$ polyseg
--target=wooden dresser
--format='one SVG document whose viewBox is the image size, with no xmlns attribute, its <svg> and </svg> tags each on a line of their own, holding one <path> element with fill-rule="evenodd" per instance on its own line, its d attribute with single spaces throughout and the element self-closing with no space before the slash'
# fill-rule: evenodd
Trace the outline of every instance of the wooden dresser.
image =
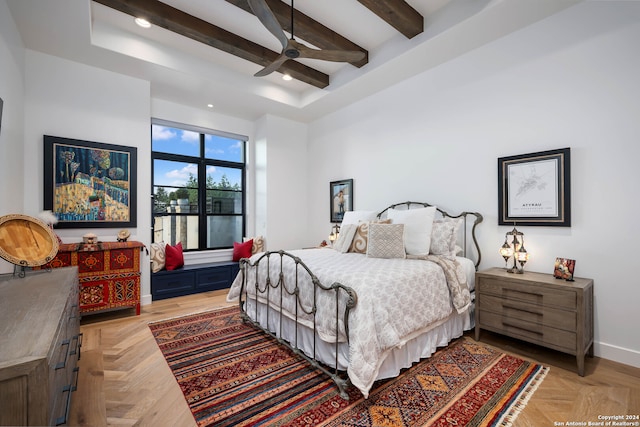
<svg viewBox="0 0 640 427">
<path fill-rule="evenodd" d="M 577 359 L 577 368 L 579 375 L 584 376 L 584 358 L 586 354 L 593 356 L 593 279 L 577 278 L 572 282 L 556 279 L 550 274 L 527 272 L 520 274 L 507 273 L 504 269 L 494 268 L 476 273 L 475 289 L 476 297 L 475 324 L 475 339 L 480 340 L 480 330 L 484 329 L 574 355 Z"/>
<path fill-rule="evenodd" d="M 76 266 L 48 271 L 31 271 L 23 278 L 10 275 L 0 276 L 0 374 L 0 425 L 22 426 L 31 425 L 66 425 L 72 393 L 76 388 L 78 371 L 76 365 L 80 355 L 81 342 L 78 305 L 78 271 Z"/>
<path fill-rule="evenodd" d="M 80 287 L 79 296 L 80 310 L 81 314 L 87 314 L 118 309 L 136 308 L 136 314 L 140 315 L 140 253 L 144 246 L 141 242 L 130 241 L 126 242 L 100 242 L 93 244 L 76 243 L 70 244 L 60 244 L 58 253 L 53 260 L 39 268 L 57 268 L 71 266 L 78 266 Z"/>
</svg>

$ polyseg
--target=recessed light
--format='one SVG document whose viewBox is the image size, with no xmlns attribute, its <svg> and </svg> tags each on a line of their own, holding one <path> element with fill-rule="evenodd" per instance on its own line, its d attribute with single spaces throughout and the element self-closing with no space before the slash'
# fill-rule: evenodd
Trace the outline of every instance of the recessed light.
<svg viewBox="0 0 640 427">
<path fill-rule="evenodd" d="M 287 74 L 283 74 L 282 79 L 286 81 L 289 81 L 293 79 L 291 75 Z"/>
<path fill-rule="evenodd" d="M 145 19 L 143 18 L 135 18 L 135 23 L 139 26 L 143 28 L 149 28 L 151 27 L 151 23 Z"/>
<path fill-rule="evenodd" d="M 213 104 L 207 104 L 208 109 L 209 108 L 213 108 Z"/>
</svg>

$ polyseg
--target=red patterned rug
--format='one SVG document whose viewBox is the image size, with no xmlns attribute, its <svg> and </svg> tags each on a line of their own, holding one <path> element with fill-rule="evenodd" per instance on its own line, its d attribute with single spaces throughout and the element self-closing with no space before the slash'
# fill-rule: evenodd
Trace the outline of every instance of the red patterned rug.
<svg viewBox="0 0 640 427">
<path fill-rule="evenodd" d="M 349 387 L 350 401 L 340 398 L 334 385 L 329 379 L 271 338 L 241 321 L 237 306 L 153 323 L 149 327 L 187 400 L 198 426 L 324 426 L 383 427 L 448 426 L 507 426 L 511 424 L 547 373 L 548 368 L 504 353 L 466 338 L 459 339 L 404 372 L 397 378 L 377 382 L 366 401 L 355 387 Z"/>
</svg>

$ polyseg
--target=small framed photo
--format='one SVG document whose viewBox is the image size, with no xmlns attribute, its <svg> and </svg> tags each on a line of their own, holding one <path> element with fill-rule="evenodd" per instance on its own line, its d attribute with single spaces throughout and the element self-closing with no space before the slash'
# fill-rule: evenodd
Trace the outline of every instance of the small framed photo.
<svg viewBox="0 0 640 427">
<path fill-rule="evenodd" d="M 337 223 L 342 222 L 345 211 L 353 211 L 353 179 L 345 179 L 347 180 L 335 181 L 330 182 L 330 222 Z"/>
<path fill-rule="evenodd" d="M 558 279 L 564 279 L 568 281 L 573 281 L 574 275 L 575 264 L 575 260 L 563 258 L 556 258 L 554 269 L 554 277 Z"/>
</svg>

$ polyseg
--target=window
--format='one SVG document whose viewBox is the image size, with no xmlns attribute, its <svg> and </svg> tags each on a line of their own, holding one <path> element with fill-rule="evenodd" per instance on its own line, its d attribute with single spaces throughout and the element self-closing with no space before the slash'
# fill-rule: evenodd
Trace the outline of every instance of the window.
<svg viewBox="0 0 640 427">
<path fill-rule="evenodd" d="M 245 227 L 245 148 L 247 137 L 159 120 L 152 120 L 153 228 L 153 243 L 162 241 L 174 245 L 180 241 L 185 250 L 198 250 L 232 248 L 234 242 L 241 241 Z"/>
</svg>

